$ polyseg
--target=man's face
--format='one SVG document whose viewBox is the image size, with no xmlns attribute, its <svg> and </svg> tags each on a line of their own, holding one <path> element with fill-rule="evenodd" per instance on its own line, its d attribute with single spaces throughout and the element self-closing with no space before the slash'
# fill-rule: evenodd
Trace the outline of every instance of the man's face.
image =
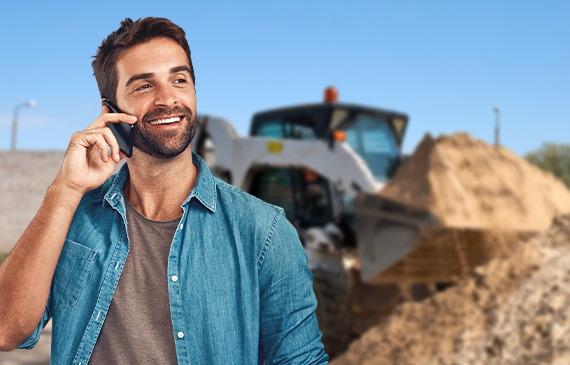
<svg viewBox="0 0 570 365">
<path fill-rule="evenodd" d="M 156 38 L 149 42 L 133 46 L 117 61 L 118 80 L 117 95 L 117 105 L 122 111 L 136 116 L 138 120 L 134 127 L 134 146 L 146 154 L 160 158 L 172 158 L 183 152 L 189 145 L 194 135 L 196 128 L 196 94 L 190 73 L 188 60 L 184 51 L 176 42 L 168 38 Z"/>
</svg>

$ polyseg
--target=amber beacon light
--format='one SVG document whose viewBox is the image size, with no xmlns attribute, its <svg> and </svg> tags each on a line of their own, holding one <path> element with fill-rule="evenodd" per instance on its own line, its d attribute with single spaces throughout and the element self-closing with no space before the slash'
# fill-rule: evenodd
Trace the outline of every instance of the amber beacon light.
<svg viewBox="0 0 570 365">
<path fill-rule="evenodd" d="M 346 141 L 346 132 L 342 131 L 335 131 L 334 130 L 333 135 L 334 140 L 342 142 Z"/>
<path fill-rule="evenodd" d="M 331 86 L 325 89 L 324 96 L 324 101 L 328 103 L 334 103 L 338 102 L 338 93 L 337 89 Z"/>
</svg>

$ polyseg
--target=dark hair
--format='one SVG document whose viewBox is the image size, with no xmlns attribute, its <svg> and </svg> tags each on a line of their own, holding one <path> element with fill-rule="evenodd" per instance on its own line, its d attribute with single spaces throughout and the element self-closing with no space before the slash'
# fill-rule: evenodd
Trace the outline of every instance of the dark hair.
<svg viewBox="0 0 570 365">
<path fill-rule="evenodd" d="M 107 99 L 117 105 L 116 94 L 118 83 L 118 77 L 116 63 L 120 56 L 131 47 L 137 44 L 148 42 L 155 38 L 164 37 L 172 39 L 182 47 L 186 54 L 189 64 L 193 83 L 195 83 L 195 78 L 190 49 L 186 39 L 184 30 L 169 20 L 164 18 L 147 17 L 134 22 L 129 18 L 125 18 L 118 30 L 111 33 L 99 46 L 92 62 L 93 71 L 97 82 L 101 98 Z"/>
</svg>

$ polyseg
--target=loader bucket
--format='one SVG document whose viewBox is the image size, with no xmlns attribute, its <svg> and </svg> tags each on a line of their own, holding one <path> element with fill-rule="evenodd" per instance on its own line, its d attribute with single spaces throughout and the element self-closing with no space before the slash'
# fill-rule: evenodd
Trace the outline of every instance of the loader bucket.
<svg viewBox="0 0 570 365">
<path fill-rule="evenodd" d="M 361 278 L 363 282 L 371 282 L 377 276 L 410 253 L 415 247 L 415 242 L 422 232 L 422 227 L 435 223 L 435 219 L 429 212 L 409 207 L 374 194 L 361 193 L 355 200 L 355 214 L 356 230 L 360 263 Z"/>
</svg>

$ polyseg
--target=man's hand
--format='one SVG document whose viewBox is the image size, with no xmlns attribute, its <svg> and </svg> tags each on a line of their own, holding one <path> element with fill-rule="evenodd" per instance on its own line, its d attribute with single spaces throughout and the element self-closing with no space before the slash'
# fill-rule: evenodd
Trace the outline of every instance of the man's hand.
<svg viewBox="0 0 570 365">
<path fill-rule="evenodd" d="M 136 123 L 136 117 L 122 113 L 110 113 L 107 107 L 103 106 L 101 115 L 90 124 L 85 130 L 72 135 L 61 170 L 56 180 L 61 185 L 82 195 L 104 183 L 110 176 L 115 166 L 121 159 L 126 157 L 119 149 L 118 143 L 112 132 L 107 126 L 111 123 L 124 122 L 130 124 Z M 108 145 L 112 150 L 109 156 Z"/>
</svg>

